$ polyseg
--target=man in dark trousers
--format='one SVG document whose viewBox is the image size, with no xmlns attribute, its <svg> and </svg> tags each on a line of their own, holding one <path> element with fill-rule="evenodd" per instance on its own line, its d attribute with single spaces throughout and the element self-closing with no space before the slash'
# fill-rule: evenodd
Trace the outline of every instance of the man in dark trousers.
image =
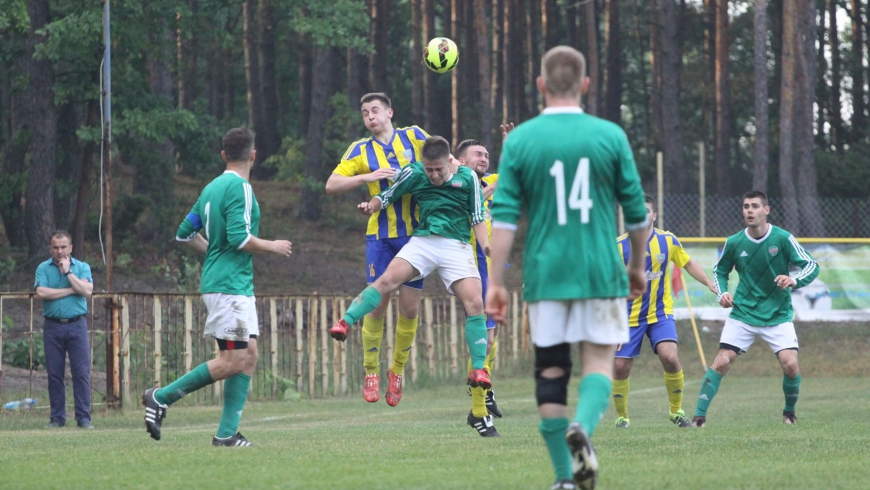
<svg viewBox="0 0 870 490">
<path fill-rule="evenodd" d="M 50 258 L 37 267 L 34 287 L 38 298 L 43 300 L 44 331 L 43 336 L 51 410 L 49 428 L 64 427 L 66 420 L 64 373 L 67 353 L 69 356 L 74 393 L 75 417 L 78 427 L 84 429 L 94 429 L 91 421 L 90 356 L 87 319 L 87 302 L 93 291 L 93 283 L 90 266 L 86 263 L 71 256 L 73 248 L 70 235 L 65 231 L 55 231 L 50 240 Z"/>
</svg>

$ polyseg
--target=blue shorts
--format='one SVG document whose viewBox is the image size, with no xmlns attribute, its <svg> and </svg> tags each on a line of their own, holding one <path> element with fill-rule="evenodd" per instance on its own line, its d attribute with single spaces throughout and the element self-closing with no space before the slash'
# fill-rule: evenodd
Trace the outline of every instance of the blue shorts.
<svg viewBox="0 0 870 490">
<path fill-rule="evenodd" d="M 678 341 L 675 323 L 672 317 L 665 320 L 651 324 L 634 327 L 630 327 L 630 339 L 628 343 L 620 344 L 616 352 L 615 357 L 620 358 L 633 358 L 639 356 L 644 335 L 649 337 L 653 353 L 657 354 L 656 347 L 658 343 L 665 341 Z"/>
<path fill-rule="evenodd" d="M 371 284 L 379 278 L 385 271 L 389 264 L 405 244 L 409 241 L 411 237 L 398 237 L 400 238 L 372 239 L 367 240 L 366 247 L 366 267 L 367 283 Z M 406 282 L 402 285 L 408 287 L 423 290 L 424 279 Z"/>
</svg>

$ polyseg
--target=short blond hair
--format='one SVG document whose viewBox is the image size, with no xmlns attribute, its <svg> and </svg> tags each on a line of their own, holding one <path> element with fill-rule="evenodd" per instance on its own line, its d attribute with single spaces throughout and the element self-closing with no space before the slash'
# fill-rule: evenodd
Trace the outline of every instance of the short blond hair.
<svg viewBox="0 0 870 490">
<path fill-rule="evenodd" d="M 585 58 L 579 51 L 569 46 L 557 46 L 547 51 L 542 60 L 541 69 L 541 75 L 544 81 L 547 93 L 554 96 L 572 96 L 580 93 L 582 83 L 586 76 L 585 71 Z"/>
</svg>

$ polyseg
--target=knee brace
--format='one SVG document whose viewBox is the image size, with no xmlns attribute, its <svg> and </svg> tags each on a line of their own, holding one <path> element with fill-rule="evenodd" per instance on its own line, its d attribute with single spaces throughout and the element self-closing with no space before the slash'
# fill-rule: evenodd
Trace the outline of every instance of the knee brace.
<svg viewBox="0 0 870 490">
<path fill-rule="evenodd" d="M 570 344 L 564 343 L 549 347 L 535 347 L 535 365 L 536 397 L 538 406 L 548 403 L 567 405 L 567 389 L 570 378 L 572 366 L 570 351 Z M 565 373 L 555 378 L 548 378 L 541 376 L 544 370 L 552 367 L 561 368 Z"/>
</svg>

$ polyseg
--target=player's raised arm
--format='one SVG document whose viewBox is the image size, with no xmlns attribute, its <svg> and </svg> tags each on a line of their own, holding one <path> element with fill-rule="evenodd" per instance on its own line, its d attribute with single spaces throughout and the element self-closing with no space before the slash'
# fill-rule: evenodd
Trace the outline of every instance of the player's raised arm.
<svg viewBox="0 0 870 490">
<path fill-rule="evenodd" d="M 396 178 L 396 182 L 386 190 L 380 194 L 375 198 L 380 200 L 382 208 L 385 207 L 412 190 L 415 180 L 413 169 L 411 165 L 404 167 Z"/>
</svg>

